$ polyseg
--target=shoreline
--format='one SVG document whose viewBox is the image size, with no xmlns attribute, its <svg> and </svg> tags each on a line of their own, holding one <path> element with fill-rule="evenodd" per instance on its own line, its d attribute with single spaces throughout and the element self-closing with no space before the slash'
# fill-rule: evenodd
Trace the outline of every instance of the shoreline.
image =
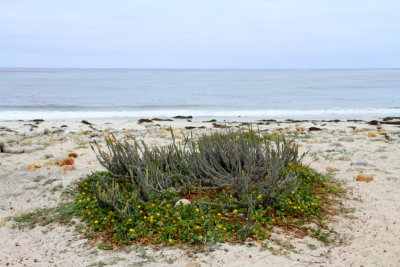
<svg viewBox="0 0 400 267">
<path fill-rule="evenodd" d="M 307 264 L 323 266 L 353 265 L 399 266 L 400 261 L 400 127 L 396 124 L 385 124 L 380 121 L 372 124 L 368 121 L 311 121 L 275 121 L 253 122 L 253 129 L 259 129 L 261 133 L 273 136 L 285 135 L 295 138 L 302 151 L 309 151 L 303 162 L 320 172 L 329 173 L 343 183 L 349 192 L 343 201 L 351 212 L 333 217 L 327 224 L 340 235 L 342 242 L 325 246 L 317 240 L 309 238 L 299 239 L 287 236 L 281 229 L 275 229 L 273 237 L 294 247 L 287 255 L 279 254 L 253 246 L 222 244 L 215 250 L 189 257 L 183 250 L 166 248 L 158 252 L 146 247 L 146 252 L 157 262 L 145 261 L 145 266 L 170 266 L 165 260 L 173 258 L 173 266 L 183 266 L 191 262 L 201 262 L 201 266 L 262 266 L 269 264 L 280 266 L 302 266 Z M 5 221 L 7 217 L 26 213 L 37 208 L 54 206 L 62 200 L 60 186 L 66 189 L 81 177 L 101 168 L 89 146 L 91 140 L 101 141 L 109 132 L 122 140 L 142 140 L 153 147 L 171 143 L 169 126 L 178 134 L 184 133 L 205 134 L 226 129 L 218 126 L 230 126 L 232 131 L 237 131 L 241 124 L 246 128 L 246 123 L 236 122 L 189 122 L 185 119 L 172 119 L 175 121 L 157 121 L 140 123 L 136 120 L 86 119 L 86 123 L 66 120 L 48 121 L 0 121 L 0 141 L 11 148 L 25 147 L 21 153 L 0 153 L 0 185 L 3 189 L 0 193 L 0 235 L 2 239 L 0 246 L 0 265 L 18 266 L 25 264 L 29 266 L 85 266 L 101 261 L 109 263 L 115 258 L 125 258 L 115 266 L 126 266 L 143 260 L 139 248 L 132 248 L 132 252 L 98 250 L 95 246 L 88 245 L 73 230 L 56 224 L 32 229 L 12 229 L 12 221 Z M 54 161 L 72 152 L 79 154 L 71 171 L 57 165 Z M 370 183 L 355 181 L 354 176 L 361 172 L 374 176 Z"/>
<path fill-rule="evenodd" d="M 400 108 L 366 108 L 362 109 L 358 108 L 328 109 L 286 109 L 278 110 L 272 109 L 268 110 L 260 109 L 246 109 L 242 108 L 232 109 L 228 108 L 224 109 L 187 109 L 166 109 L 158 108 L 154 109 L 150 108 L 137 110 L 99 109 L 101 110 L 76 110 L 72 111 L 68 110 L 50 109 L 29 110 L 19 109 L 8 110 L 3 108 L 0 112 L 0 121 L 28 120 L 39 119 L 50 120 L 54 121 L 61 120 L 77 120 L 81 119 L 100 120 L 135 120 L 143 118 L 161 118 L 165 119 L 177 116 L 190 116 L 197 122 L 214 119 L 221 121 L 237 121 L 241 122 L 248 121 L 254 121 L 266 119 L 281 120 L 340 120 L 344 121 L 349 120 L 374 120 L 386 117 L 396 117 L 400 116 Z"/>
</svg>

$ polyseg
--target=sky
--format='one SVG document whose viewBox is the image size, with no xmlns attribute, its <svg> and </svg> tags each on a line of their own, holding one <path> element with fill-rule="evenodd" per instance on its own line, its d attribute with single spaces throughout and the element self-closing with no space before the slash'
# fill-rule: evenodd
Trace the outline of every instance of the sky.
<svg viewBox="0 0 400 267">
<path fill-rule="evenodd" d="M 394 0 L 198 0 L 67 0 L 0 0 L 0 67 L 79 68 L 264 68 L 400 68 L 400 0 Z"/>
</svg>

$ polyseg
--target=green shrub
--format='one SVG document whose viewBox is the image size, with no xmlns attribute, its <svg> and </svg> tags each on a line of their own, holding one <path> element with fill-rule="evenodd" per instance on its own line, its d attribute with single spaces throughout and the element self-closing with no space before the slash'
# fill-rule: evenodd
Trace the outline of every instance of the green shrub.
<svg viewBox="0 0 400 267">
<path fill-rule="evenodd" d="M 329 202 L 329 196 L 337 186 L 328 178 L 302 165 L 302 158 L 295 143 L 284 139 L 271 142 L 253 133 L 231 133 L 227 132 L 201 136 L 196 140 L 186 137 L 180 145 L 174 142 L 169 146 L 151 148 L 142 142 L 122 143 L 111 137 L 106 140 L 107 148 L 104 152 L 98 144 L 93 147 L 100 162 L 108 170 L 90 175 L 79 184 L 76 208 L 78 214 L 93 229 L 113 243 L 128 243 L 185 245 L 230 241 L 235 242 L 249 238 L 260 240 L 268 238 L 272 225 L 292 225 L 288 228 L 299 227 L 306 222 L 323 218 L 324 213 Z M 173 206 L 181 198 L 189 199 L 193 204 L 185 206 Z"/>
</svg>

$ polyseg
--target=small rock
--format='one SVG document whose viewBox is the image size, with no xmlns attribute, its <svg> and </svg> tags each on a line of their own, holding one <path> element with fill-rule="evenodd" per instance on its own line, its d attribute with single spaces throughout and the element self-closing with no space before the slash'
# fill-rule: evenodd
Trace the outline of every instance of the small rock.
<svg viewBox="0 0 400 267">
<path fill-rule="evenodd" d="M 0 227 L 6 226 L 5 225 L 6 223 L 4 219 L 0 218 Z"/>
<path fill-rule="evenodd" d="M 339 139 L 339 141 L 352 142 L 354 142 L 354 138 L 350 137 L 343 137 Z"/>
<path fill-rule="evenodd" d="M 339 169 L 329 166 L 324 169 L 329 172 L 334 172 L 339 171 Z"/>
<path fill-rule="evenodd" d="M 372 131 L 368 133 L 368 137 L 377 137 L 378 136 L 378 132 L 374 131 Z"/>
<path fill-rule="evenodd" d="M 68 154 L 68 157 L 77 158 L 78 158 L 78 154 L 74 152 L 72 152 Z"/>
<path fill-rule="evenodd" d="M 356 161 L 351 163 L 351 165 L 358 166 L 366 166 L 375 167 L 375 165 L 370 162 L 365 160 L 360 160 L 362 161 Z"/>
<path fill-rule="evenodd" d="M 356 182 L 357 181 L 368 182 L 372 181 L 373 179 L 372 175 L 369 175 L 361 173 L 359 175 L 358 173 L 355 177 Z"/>
<path fill-rule="evenodd" d="M 55 181 L 51 184 L 51 188 L 54 188 L 62 186 L 62 181 Z"/>
<path fill-rule="evenodd" d="M 152 120 L 148 119 L 139 119 L 138 122 L 138 124 L 147 123 L 149 123 L 154 122 Z"/>
<path fill-rule="evenodd" d="M 91 123 L 85 120 L 83 120 L 80 122 L 87 125 L 91 125 Z"/>
<path fill-rule="evenodd" d="M 24 185 L 23 188 L 27 190 L 36 189 L 38 188 L 38 184 L 34 182 L 33 183 L 29 183 Z"/>
<path fill-rule="evenodd" d="M 69 165 L 73 165 L 74 163 L 74 159 L 71 157 L 67 157 L 65 158 L 59 159 L 57 164 L 60 166 Z"/>
<path fill-rule="evenodd" d="M 187 267 L 201 267 L 201 264 L 197 262 L 190 262 L 192 263 L 188 263 L 184 266 Z"/>
<path fill-rule="evenodd" d="M 378 158 L 383 159 L 387 159 L 388 157 L 389 156 L 382 154 L 377 155 Z"/>
<path fill-rule="evenodd" d="M 75 170 L 75 167 L 71 165 L 66 165 L 63 169 L 64 172 L 66 172 L 70 171 Z"/>
<path fill-rule="evenodd" d="M 29 171 L 34 171 L 39 168 L 40 168 L 40 166 L 35 164 L 32 164 L 28 166 L 27 169 Z"/>
<path fill-rule="evenodd" d="M 389 181 L 400 181 L 400 177 L 396 176 L 388 176 L 385 178 Z"/>
<path fill-rule="evenodd" d="M 175 203 L 175 206 L 179 206 L 181 205 L 186 206 L 184 205 L 189 205 L 192 203 L 187 199 L 181 199 Z"/>
<path fill-rule="evenodd" d="M 8 153 L 15 154 L 19 154 L 24 153 L 24 148 L 22 147 L 12 147 L 4 146 L 3 148 L 3 152 Z"/>
<path fill-rule="evenodd" d="M 273 133 L 272 131 L 272 135 L 280 136 L 284 135 L 282 133 L 278 131 L 274 131 Z"/>
<path fill-rule="evenodd" d="M 46 178 L 46 177 L 42 175 L 39 175 L 35 177 L 31 180 L 34 182 L 39 182 L 44 179 Z"/>
<path fill-rule="evenodd" d="M 333 143 L 329 144 L 329 146 L 341 147 L 344 145 L 339 142 L 331 142 Z"/>
<path fill-rule="evenodd" d="M 45 159 L 49 159 L 54 157 L 54 155 L 52 154 L 45 154 Z"/>
<path fill-rule="evenodd" d="M 320 131 L 323 129 L 316 127 L 311 127 L 307 130 L 312 131 Z"/>
</svg>

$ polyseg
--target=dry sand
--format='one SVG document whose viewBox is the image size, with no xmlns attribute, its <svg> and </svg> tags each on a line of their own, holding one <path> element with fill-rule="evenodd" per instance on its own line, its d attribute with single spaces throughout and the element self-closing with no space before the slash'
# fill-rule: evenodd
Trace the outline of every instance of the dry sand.
<svg viewBox="0 0 400 267">
<path fill-rule="evenodd" d="M 178 249 L 165 249 L 160 251 L 132 246 L 123 251 L 104 251 L 90 245 L 70 228 L 66 228 L 56 224 L 24 230 L 12 229 L 13 222 L 4 220 L 8 217 L 26 213 L 37 208 L 54 206 L 61 201 L 60 185 L 66 188 L 85 174 L 102 169 L 88 145 L 89 141 L 100 140 L 105 133 L 114 133 L 117 138 L 133 138 L 142 139 L 150 145 L 166 145 L 172 140 L 166 128 L 172 126 L 180 136 L 179 128 L 188 133 L 184 126 L 205 126 L 205 129 L 194 129 L 194 133 L 211 132 L 212 123 L 189 122 L 182 120 L 138 124 L 136 120 L 114 120 L 110 121 L 92 121 L 92 126 L 76 121 L 47 121 L 39 123 L 24 121 L 0 121 L 0 142 L 16 150 L 25 145 L 25 152 L 20 154 L 0 153 L 0 266 L 99 266 L 103 263 L 118 266 L 183 266 L 194 261 L 204 266 L 303 266 L 307 265 L 326 266 L 400 266 L 400 127 L 395 125 L 373 126 L 363 122 L 289 122 L 260 125 L 260 130 L 270 133 L 278 131 L 288 134 L 299 134 L 298 141 L 303 151 L 310 151 L 304 162 L 321 172 L 326 172 L 326 167 L 335 168 L 334 176 L 345 183 L 348 193 L 347 198 L 343 200 L 350 212 L 332 218 L 329 224 L 339 235 L 332 244 L 326 245 L 312 238 L 297 239 L 278 232 L 273 235 L 275 241 L 269 245 L 278 248 L 277 241 L 294 246 L 283 253 L 277 253 L 254 246 L 224 244 L 209 248 L 208 252 L 194 255 Z M 55 158 L 64 156 L 73 151 L 79 154 L 72 171 L 65 172 L 62 167 L 53 164 Z M 373 182 L 356 182 L 354 177 L 358 172 L 373 175 Z M 310 127 L 320 127 L 322 131 L 307 131 Z"/>
</svg>

